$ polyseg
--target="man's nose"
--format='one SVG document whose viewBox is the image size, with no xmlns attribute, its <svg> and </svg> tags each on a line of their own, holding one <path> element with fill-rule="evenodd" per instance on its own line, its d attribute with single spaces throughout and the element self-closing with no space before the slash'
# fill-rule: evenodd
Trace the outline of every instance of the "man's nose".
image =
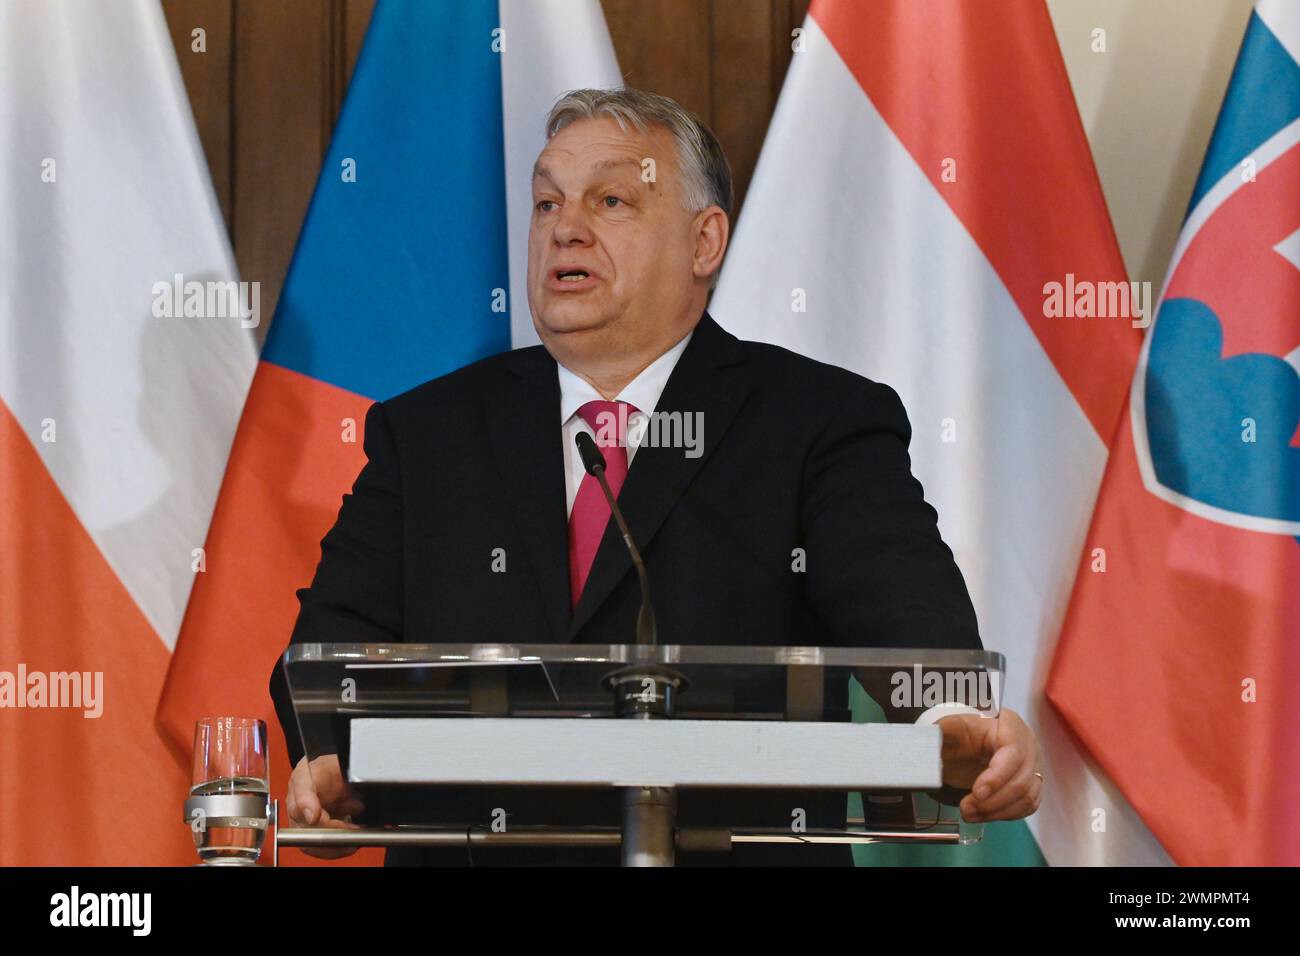
<svg viewBox="0 0 1300 956">
<path fill-rule="evenodd" d="M 554 242 L 563 246 L 589 243 L 591 239 L 590 223 L 586 212 L 581 203 L 567 203 L 561 208 L 553 235 Z"/>
</svg>

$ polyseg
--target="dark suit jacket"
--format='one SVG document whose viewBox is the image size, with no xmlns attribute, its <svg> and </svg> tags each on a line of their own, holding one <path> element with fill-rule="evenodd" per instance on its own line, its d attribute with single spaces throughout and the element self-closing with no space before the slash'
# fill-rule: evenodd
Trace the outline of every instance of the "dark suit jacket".
<svg viewBox="0 0 1300 956">
<path fill-rule="evenodd" d="M 980 637 L 966 586 L 909 465 L 910 426 L 898 396 L 889 387 L 774 346 L 737 340 L 705 313 L 665 388 L 657 411 L 703 412 L 703 454 L 691 459 L 679 448 L 641 447 L 618 498 L 648 566 L 661 644 L 822 645 L 979 649 Z M 640 598 L 637 577 L 613 521 L 609 524 L 576 612 L 570 614 L 566 503 L 556 363 L 541 346 L 496 355 L 371 407 L 363 441 L 368 460 L 323 544 L 312 586 L 303 590 L 292 642 L 389 642 L 632 643 Z M 271 686 L 295 764 L 302 752 L 278 666 Z M 492 573 L 491 558 L 496 548 L 505 548 L 509 573 Z M 807 570 L 793 570 L 795 548 L 804 550 Z"/>
</svg>

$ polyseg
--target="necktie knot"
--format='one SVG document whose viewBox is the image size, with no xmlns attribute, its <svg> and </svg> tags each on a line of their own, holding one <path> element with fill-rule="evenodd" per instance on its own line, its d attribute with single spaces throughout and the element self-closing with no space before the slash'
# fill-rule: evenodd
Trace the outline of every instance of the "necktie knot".
<svg viewBox="0 0 1300 956">
<path fill-rule="evenodd" d="M 639 410 L 627 402 L 594 400 L 586 403 L 578 409 L 578 414 L 592 428 L 597 445 L 602 448 L 626 446 L 629 417 Z"/>
</svg>

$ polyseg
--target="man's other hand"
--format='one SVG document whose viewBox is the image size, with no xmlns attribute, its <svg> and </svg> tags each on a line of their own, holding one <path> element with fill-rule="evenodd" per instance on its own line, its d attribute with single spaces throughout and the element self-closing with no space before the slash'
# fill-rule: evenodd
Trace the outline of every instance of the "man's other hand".
<svg viewBox="0 0 1300 956">
<path fill-rule="evenodd" d="M 295 826 L 346 829 L 359 829 L 358 825 L 351 822 L 351 817 L 362 812 L 365 808 L 350 792 L 343 778 L 337 755 L 332 754 L 316 758 L 309 763 L 306 757 L 302 758 L 292 772 L 287 793 L 286 807 L 290 820 Z M 356 847 L 303 847 L 303 852 L 320 859 L 337 859 L 356 853 Z"/>
<path fill-rule="evenodd" d="M 1039 808 L 1044 782 L 1040 766 L 1040 752 L 1036 736 L 1019 715 L 1010 709 L 1003 709 L 995 719 L 969 714 L 953 715 L 938 722 L 943 735 L 942 754 L 944 785 L 972 791 L 958 804 L 963 818 L 970 822 L 1020 819 L 1033 813 Z"/>
</svg>

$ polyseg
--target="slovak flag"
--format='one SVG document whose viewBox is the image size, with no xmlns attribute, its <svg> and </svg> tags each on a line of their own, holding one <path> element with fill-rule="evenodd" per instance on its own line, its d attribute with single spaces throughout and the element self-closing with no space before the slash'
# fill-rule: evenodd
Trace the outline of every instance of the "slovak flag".
<svg viewBox="0 0 1300 956">
<path fill-rule="evenodd" d="M 1134 378 L 1129 410 L 1114 444 L 1048 688 L 1050 698 L 1178 863 L 1191 865 L 1300 864 L 1300 744 L 1294 702 L 1300 679 L 1300 218 L 1300 9 L 1290 0 L 1259 0 L 1252 15 Z"/>
<path fill-rule="evenodd" d="M 575 88 L 619 86 L 616 60 L 598 0 L 505 0 L 465 3 L 455 0 L 379 0 L 309 210 L 237 432 L 206 545 L 206 570 L 195 583 L 158 709 L 158 720 L 177 748 L 188 749 L 196 718 L 220 713 L 264 717 L 271 733 L 272 792 L 281 795 L 291 768 L 266 685 L 277 654 L 286 646 L 297 612 L 296 589 L 308 585 L 341 500 L 364 463 L 362 426 L 369 405 L 494 353 L 537 342 L 526 300 L 525 271 L 533 163 L 544 145 L 547 110 L 561 93 Z M 378 863 L 382 852 L 359 852 L 350 863 Z M 280 862 L 302 863 L 304 856 L 292 850 Z"/>
</svg>

